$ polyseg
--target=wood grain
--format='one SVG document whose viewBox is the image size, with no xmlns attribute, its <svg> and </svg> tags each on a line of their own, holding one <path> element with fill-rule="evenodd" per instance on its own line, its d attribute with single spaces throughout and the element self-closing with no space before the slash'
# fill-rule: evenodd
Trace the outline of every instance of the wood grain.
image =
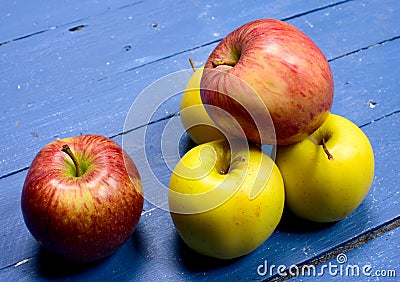
<svg viewBox="0 0 400 282">
<path fill-rule="evenodd" d="M 399 90 L 400 8 L 396 0 L 300 1 L 271 1 L 267 2 L 221 1 L 210 4 L 199 1 L 159 1 L 158 5 L 149 1 L 73 1 L 63 3 L 4 1 L 0 2 L 0 103 L 0 281 L 85 280 L 131 280 L 146 281 L 160 279 L 168 281 L 207 280 L 261 280 L 280 277 L 276 272 L 262 276 L 257 273 L 257 267 L 267 261 L 269 265 L 300 265 L 319 260 L 348 246 L 346 250 L 350 262 L 371 263 L 377 268 L 399 267 L 397 247 L 399 228 L 378 236 L 364 245 L 353 243 L 399 220 L 400 155 L 399 150 L 400 101 Z M 332 112 L 345 116 L 360 126 L 371 140 L 376 158 L 376 173 L 369 195 L 353 214 L 336 224 L 318 225 L 302 221 L 287 212 L 275 233 L 259 248 L 248 256 L 232 261 L 218 261 L 195 254 L 179 239 L 167 211 L 154 206 L 151 200 L 146 202 L 138 228 L 133 236 L 116 254 L 94 265 L 74 265 L 41 249 L 25 227 L 20 210 L 20 194 L 27 170 L 37 151 L 47 143 L 57 138 L 88 133 L 96 133 L 111 137 L 126 148 L 138 165 L 147 195 L 160 195 L 158 205 L 164 202 L 171 169 L 177 161 L 193 144 L 179 127 L 179 91 L 174 90 L 174 96 L 157 106 L 143 106 L 142 110 L 151 112 L 151 120 L 125 122 L 133 103 L 152 83 L 172 73 L 190 68 L 188 58 L 193 57 L 197 66 L 202 65 L 213 48 L 229 31 L 250 20 L 265 17 L 273 17 L 285 20 L 301 29 L 317 43 L 330 61 L 335 80 L 335 98 Z M 155 100 L 157 93 L 152 93 L 147 99 Z M 177 85 L 186 84 L 180 80 Z"/>
</svg>

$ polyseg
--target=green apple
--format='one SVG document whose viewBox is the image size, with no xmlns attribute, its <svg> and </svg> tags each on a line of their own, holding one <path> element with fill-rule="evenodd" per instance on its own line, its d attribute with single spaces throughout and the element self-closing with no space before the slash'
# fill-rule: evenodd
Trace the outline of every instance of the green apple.
<svg viewBox="0 0 400 282">
<path fill-rule="evenodd" d="M 274 231 L 281 218 L 284 205 L 284 188 L 282 176 L 272 159 L 257 146 L 241 141 L 234 141 L 218 140 L 197 146 L 186 153 L 175 167 L 170 180 L 170 187 L 168 196 L 170 212 L 173 222 L 180 236 L 189 247 L 202 254 L 221 259 L 229 259 L 239 257 L 251 252 L 263 243 Z"/>
<path fill-rule="evenodd" d="M 182 123 L 189 136 L 196 144 L 200 144 L 224 138 L 224 135 L 219 130 L 216 124 L 210 118 L 202 102 L 200 95 L 200 82 L 204 69 L 204 65 L 196 70 L 191 60 L 191 62 L 194 72 L 187 84 L 180 103 L 180 115 Z"/>
<path fill-rule="evenodd" d="M 355 210 L 360 204 L 368 193 L 374 177 L 374 156 L 372 147 L 367 137 L 360 128 L 347 119 L 338 115 L 331 114 L 318 130 L 302 141 L 293 145 L 278 147 L 276 161 L 284 180 L 286 197 L 286 205 L 297 215 L 308 220 L 319 222 L 334 222 L 343 219 Z"/>
</svg>

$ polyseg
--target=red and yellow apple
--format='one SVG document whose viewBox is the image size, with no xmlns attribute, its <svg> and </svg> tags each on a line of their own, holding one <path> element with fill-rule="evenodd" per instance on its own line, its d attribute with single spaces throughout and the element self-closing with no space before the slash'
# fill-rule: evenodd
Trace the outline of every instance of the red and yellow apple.
<svg viewBox="0 0 400 282">
<path fill-rule="evenodd" d="M 310 38 L 297 28 L 289 24 L 278 20 L 267 19 L 253 21 L 243 25 L 226 36 L 214 49 L 206 62 L 201 81 L 201 98 L 204 104 L 216 106 L 206 109 L 212 119 L 221 129 L 224 133 L 234 136 L 238 136 L 238 130 L 244 130 L 247 139 L 253 143 L 287 145 L 301 141 L 321 126 L 328 116 L 332 105 L 334 89 L 332 72 L 328 62 L 322 52 Z M 232 126 L 232 120 L 223 112 L 229 112 L 238 122 L 242 129 Z M 215 111 L 216 107 L 224 111 Z M 273 124 L 268 122 L 271 117 Z"/>
<path fill-rule="evenodd" d="M 40 150 L 32 162 L 23 187 L 21 202 L 22 212 L 26 225 L 33 236 L 44 248 L 78 262 L 90 262 L 106 257 L 115 251 L 132 235 L 141 215 L 143 203 L 142 183 L 138 172 L 134 163 L 118 144 L 108 138 L 98 135 L 84 135 L 75 137 L 58 140 L 48 144 Z"/>
<path fill-rule="evenodd" d="M 200 144 L 225 138 L 224 136 L 219 130 L 216 124 L 211 119 L 205 109 L 200 97 L 200 82 L 204 67 L 202 67 L 195 69 L 187 84 L 180 103 L 180 117 L 183 125 L 188 135 L 196 144 Z"/>
<path fill-rule="evenodd" d="M 352 213 L 360 204 L 368 193 L 374 177 L 374 153 L 368 138 L 359 127 L 347 119 L 338 115 L 331 114 L 321 127 L 301 142 L 288 146 L 277 147 L 276 163 L 280 170 L 284 180 L 287 207 L 300 217 L 317 222 L 332 222 L 340 220 Z"/>
<path fill-rule="evenodd" d="M 173 171 L 170 181 L 170 187 L 168 196 L 170 212 L 174 224 L 180 236 L 189 247 L 202 254 L 221 259 L 229 259 L 239 257 L 251 252 L 263 243 L 274 231 L 281 218 L 284 205 L 284 188 L 281 174 L 272 159 L 257 146 L 248 144 L 242 141 L 233 141 L 229 143 L 224 139 L 196 146 L 186 153 L 178 163 Z"/>
</svg>

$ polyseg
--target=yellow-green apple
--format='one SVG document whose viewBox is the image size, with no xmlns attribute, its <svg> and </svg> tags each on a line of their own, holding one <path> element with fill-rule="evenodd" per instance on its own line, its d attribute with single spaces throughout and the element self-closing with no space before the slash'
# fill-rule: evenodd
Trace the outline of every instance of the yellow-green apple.
<svg viewBox="0 0 400 282">
<path fill-rule="evenodd" d="M 286 194 L 286 205 L 297 215 L 308 220 L 319 222 L 333 222 L 343 219 L 355 210 L 360 204 L 368 193 L 374 177 L 374 156 L 372 147 L 367 137 L 362 130 L 349 120 L 339 115 L 331 114 L 319 129 L 302 141 L 293 145 L 278 147 L 276 158 L 276 162 L 283 176 Z"/>
<path fill-rule="evenodd" d="M 263 243 L 273 232 L 281 218 L 284 205 L 284 189 L 282 177 L 277 167 L 270 157 L 261 150 L 258 146 L 250 145 L 246 142 L 233 140 L 229 143 L 225 140 L 218 140 L 197 146 L 187 152 L 177 164 L 170 179 L 170 187 L 168 196 L 170 212 L 174 224 L 180 236 L 189 247 L 202 254 L 221 259 L 230 259 L 242 256 L 251 252 Z"/>
<path fill-rule="evenodd" d="M 183 125 L 188 135 L 196 144 L 200 144 L 224 138 L 224 135 L 220 132 L 215 124 L 211 119 L 205 109 L 200 96 L 200 82 L 204 67 L 205 66 L 195 69 L 192 60 L 191 62 L 194 72 L 187 84 L 180 103 L 180 117 Z"/>
<path fill-rule="evenodd" d="M 209 104 L 231 113 L 245 131 L 247 139 L 255 143 L 268 144 L 275 144 L 275 136 L 278 145 L 286 145 L 299 142 L 317 129 L 329 115 L 332 106 L 334 89 L 331 68 L 324 55 L 315 43 L 305 34 L 295 27 L 282 21 L 271 19 L 262 19 L 246 23 L 229 34 L 220 42 L 212 52 L 206 62 L 201 81 L 201 99 L 205 105 Z M 224 133 L 237 136 L 237 128 L 231 126 L 231 120 L 223 115 L 223 111 L 215 111 L 216 108 L 207 108 L 207 112 Z M 270 115 L 276 132 L 271 133 L 271 124 L 264 122 L 265 115 Z"/>
<path fill-rule="evenodd" d="M 133 161 L 122 149 L 119 145 L 110 139 L 99 135 L 84 135 L 53 141 L 42 148 L 35 157 L 30 167 L 23 187 L 21 201 L 22 212 L 26 225 L 33 236 L 44 248 L 78 262 L 90 262 L 106 257 L 115 251 L 132 235 L 141 215 L 143 204 L 143 197 L 141 179 Z"/>
</svg>

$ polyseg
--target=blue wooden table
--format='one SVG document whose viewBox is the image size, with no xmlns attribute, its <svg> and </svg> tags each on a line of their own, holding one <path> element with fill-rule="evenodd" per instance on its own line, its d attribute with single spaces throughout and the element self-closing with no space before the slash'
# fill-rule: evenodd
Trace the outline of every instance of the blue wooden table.
<svg viewBox="0 0 400 282">
<path fill-rule="evenodd" d="M 132 1 L 125 0 L 103 1 L 4 1 L 0 3 L 0 277 L 0 281 L 72 280 L 171 281 L 244 281 L 291 278 L 298 280 L 346 280 L 350 278 L 361 281 L 400 281 L 400 141 L 400 70 L 400 4 L 398 0 L 221 1 Z M 191 68 L 187 60 L 192 56 L 197 67 L 204 64 L 210 52 L 225 35 L 246 22 L 261 18 L 276 18 L 289 22 L 310 36 L 325 54 L 331 65 L 335 81 L 334 113 L 345 116 L 361 127 L 371 141 L 375 153 L 376 167 L 374 182 L 367 197 L 355 212 L 336 224 L 318 225 L 300 221 L 286 212 L 276 231 L 266 242 L 251 254 L 232 261 L 218 261 L 195 254 L 182 243 L 173 226 L 169 213 L 153 200 L 146 201 L 138 227 L 133 236 L 111 257 L 91 265 L 75 265 L 49 254 L 40 248 L 25 226 L 20 209 L 21 190 L 29 166 L 37 152 L 46 144 L 58 138 L 93 133 L 107 136 L 126 147 L 140 169 L 144 187 L 149 191 L 165 186 L 169 179 L 171 166 L 192 144 L 187 136 L 175 131 L 179 114 L 180 87 L 186 83 L 188 72 L 176 73 Z M 160 102 L 150 85 L 164 80 L 175 93 Z M 166 129 L 177 143 L 167 145 Z M 171 160 L 166 155 L 172 147 Z M 175 81 L 167 81 L 170 74 Z"/>
</svg>

